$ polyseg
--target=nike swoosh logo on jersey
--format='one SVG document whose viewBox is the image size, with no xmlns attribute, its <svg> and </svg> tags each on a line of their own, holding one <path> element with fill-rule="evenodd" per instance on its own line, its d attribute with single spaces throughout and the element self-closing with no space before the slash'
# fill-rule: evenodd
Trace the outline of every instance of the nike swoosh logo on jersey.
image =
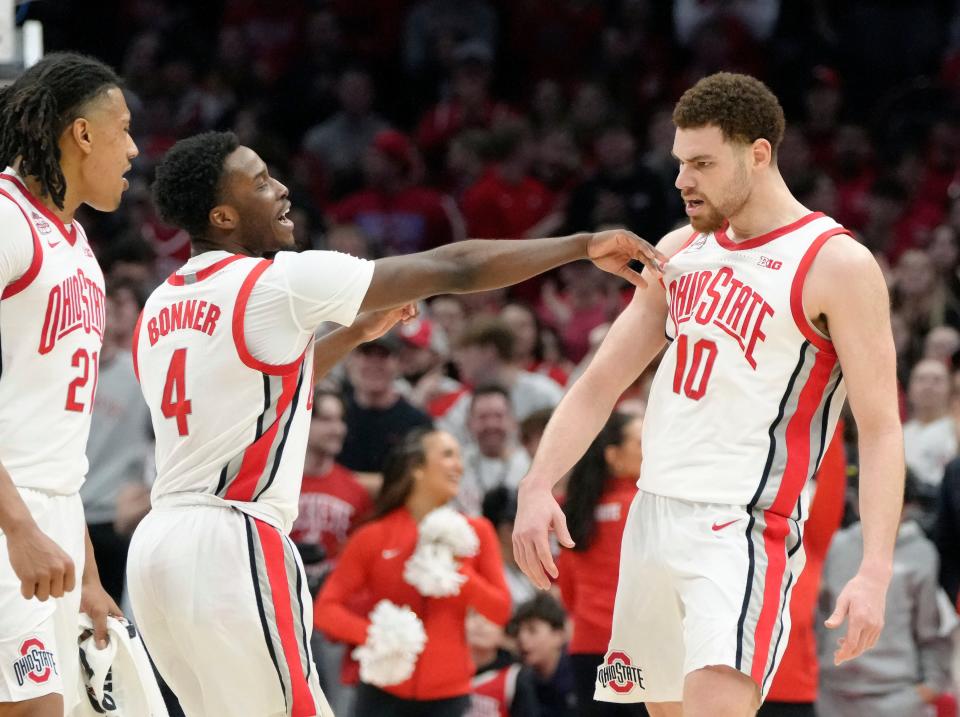
<svg viewBox="0 0 960 717">
<path fill-rule="evenodd" d="M 716 532 L 721 530 L 739 521 L 739 518 L 720 524 L 715 522 L 712 526 L 712 530 Z"/>
<path fill-rule="evenodd" d="M 50 248 L 54 248 L 57 246 L 61 243 L 59 240 L 55 242 L 50 240 L 49 237 L 46 241 L 47 243 Z"/>
<path fill-rule="evenodd" d="M 386 549 L 382 551 L 382 557 L 388 560 L 398 556 L 402 552 L 398 549 Z"/>
</svg>

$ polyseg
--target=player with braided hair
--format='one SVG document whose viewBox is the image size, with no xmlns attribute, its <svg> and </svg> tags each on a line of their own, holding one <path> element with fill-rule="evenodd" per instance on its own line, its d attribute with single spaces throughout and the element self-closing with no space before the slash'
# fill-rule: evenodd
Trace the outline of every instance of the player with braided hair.
<svg viewBox="0 0 960 717">
<path fill-rule="evenodd" d="M 82 227 L 73 217 L 82 203 L 103 211 L 116 210 L 127 183 L 123 176 L 138 151 L 129 133 L 130 115 L 115 72 L 97 60 L 70 52 L 46 56 L 0 92 L 0 158 L 8 168 L 0 175 L 0 382 L 0 717 L 59 717 L 73 708 L 79 671 L 77 644 L 78 615 L 81 609 L 93 618 L 98 642 L 105 641 L 107 614 L 121 614 L 100 583 L 78 493 L 87 469 L 86 448 L 104 324 L 104 279 Z"/>
</svg>

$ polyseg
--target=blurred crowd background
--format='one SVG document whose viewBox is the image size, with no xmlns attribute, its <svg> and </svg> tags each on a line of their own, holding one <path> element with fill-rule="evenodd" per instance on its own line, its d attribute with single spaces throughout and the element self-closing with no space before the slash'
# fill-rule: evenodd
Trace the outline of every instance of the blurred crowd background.
<svg viewBox="0 0 960 717">
<path fill-rule="evenodd" d="M 862 667 L 862 686 L 843 673 L 823 675 L 839 705 L 906 685 L 934 709 L 948 710 L 950 653 L 941 649 L 952 628 L 942 605 L 956 605 L 960 583 L 960 370 L 960 4 L 954 0 L 663 0 L 219 0 L 63 0 L 19 4 L 19 17 L 43 19 L 48 50 L 73 49 L 100 56 L 122 73 L 139 153 L 121 211 L 81 216 L 108 277 L 108 323 L 90 448 L 91 470 L 83 493 L 105 585 L 119 596 L 128 535 L 149 506 L 151 435 L 127 354 L 133 325 L 146 294 L 190 256 L 188 236 L 160 222 L 150 198 L 154 164 L 177 139 L 209 129 L 234 130 L 290 189 L 299 248 L 336 250 L 371 258 L 423 250 L 469 237 L 521 238 L 625 226 L 652 241 L 683 221 L 671 151 L 673 102 L 698 78 L 719 70 L 746 72 L 767 82 L 785 107 L 789 126 L 777 159 L 789 187 L 807 207 L 833 215 L 876 255 L 890 286 L 910 490 L 905 515 L 925 547 L 908 559 L 922 574 L 907 588 L 902 639 L 917 647 L 910 655 L 885 654 L 897 669 Z M 496 525 L 514 618 L 508 633 L 475 624 L 467 633 L 477 661 L 519 659 L 533 687 L 532 714 L 588 714 L 567 667 L 573 597 L 545 604 L 513 565 L 509 539 L 516 489 L 549 415 L 633 292 L 621 279 L 577 263 L 508 290 L 431 300 L 414 323 L 357 350 L 330 375 L 316 401 L 300 516 L 294 533 L 319 589 L 354 527 L 371 514 L 389 453 L 412 428 L 433 425 L 459 442 L 462 474 L 454 505 L 470 515 L 484 515 Z M 840 441 L 838 522 L 856 532 L 857 458 L 855 424 L 849 419 Z M 356 676 L 338 645 L 319 634 L 317 652 L 325 686 L 345 711 Z M 622 399 L 622 414 L 642 419 L 652 366 Z M 906 715 L 914 712 L 862 705 L 822 708 L 820 714 Z M 827 596 L 838 559 L 826 554 L 822 589 Z M 934 602 L 940 611 L 933 627 L 917 627 Z M 833 647 L 820 639 L 819 660 L 828 666 Z M 598 488 L 587 504 L 604 505 Z M 622 425 L 617 446 L 631 437 Z M 838 539 L 832 550 L 855 549 Z"/>
</svg>

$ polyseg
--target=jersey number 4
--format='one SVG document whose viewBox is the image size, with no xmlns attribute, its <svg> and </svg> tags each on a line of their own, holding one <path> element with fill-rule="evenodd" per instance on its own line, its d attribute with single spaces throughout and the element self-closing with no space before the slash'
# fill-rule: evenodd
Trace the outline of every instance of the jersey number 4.
<svg viewBox="0 0 960 717">
<path fill-rule="evenodd" d="M 188 436 L 188 428 L 187 417 L 191 412 L 191 401 L 186 396 L 185 366 L 186 362 L 186 348 L 175 349 L 171 358 L 164 386 L 161 407 L 163 416 L 169 419 L 175 417 L 179 436 Z"/>
<path fill-rule="evenodd" d="M 693 346 L 692 352 L 688 350 L 689 341 L 687 335 L 681 333 L 677 338 L 677 363 L 674 376 L 673 387 L 674 392 L 678 394 L 682 393 L 692 400 L 699 400 L 704 396 L 717 354 L 717 347 L 714 341 L 705 338 L 697 341 Z M 688 353 L 691 354 L 688 367 Z"/>
</svg>

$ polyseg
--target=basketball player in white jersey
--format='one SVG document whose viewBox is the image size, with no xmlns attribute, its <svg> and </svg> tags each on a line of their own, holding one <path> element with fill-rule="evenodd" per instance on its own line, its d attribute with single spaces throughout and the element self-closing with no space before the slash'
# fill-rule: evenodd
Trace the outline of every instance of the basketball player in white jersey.
<svg viewBox="0 0 960 717">
<path fill-rule="evenodd" d="M 901 501 L 904 471 L 887 290 L 873 256 L 829 217 L 809 211 L 790 194 L 776 166 L 776 151 L 784 130 L 783 111 L 765 85 L 748 76 L 720 73 L 703 79 L 684 94 L 674 110 L 677 180 L 691 225 L 665 235 L 658 247 L 670 256 L 661 281 L 648 281 L 616 321 L 587 370 L 557 407 L 521 489 L 513 542 L 518 565 L 542 589 L 558 574 L 547 543 L 552 528 L 563 545 L 571 545 L 561 509 L 551 495 L 551 486 L 572 467 L 601 427 L 621 394 L 668 343 L 652 386 L 644 426 L 644 463 L 624 534 L 613 630 L 605 662 L 598 669 L 595 699 L 616 702 L 644 702 L 652 716 L 744 717 L 757 711 L 787 644 L 790 591 L 803 565 L 802 525 L 806 515 L 805 483 L 815 471 L 847 396 L 859 428 L 862 520 L 866 545 L 860 571 L 841 594 L 827 627 L 849 622 L 834 659 L 852 659 L 874 644 L 881 629 Z"/>
<path fill-rule="evenodd" d="M 121 614 L 100 584 L 78 492 L 88 467 L 85 452 L 97 379 L 104 320 L 104 279 L 82 228 L 73 216 L 82 203 L 104 211 L 116 210 L 127 183 L 123 176 L 138 151 L 129 133 L 130 116 L 115 73 L 99 61 L 73 54 L 54 54 L 43 59 L 0 92 L 0 158 L 11 165 L 0 176 L 0 510 L 0 716 L 59 717 L 71 709 L 78 695 L 78 611 L 88 612 L 97 624 L 98 641 L 106 638 L 106 613 Z"/>
<path fill-rule="evenodd" d="M 466 241 L 422 253 L 371 262 L 332 252 L 295 252 L 286 187 L 270 176 L 264 161 L 229 133 L 208 133 L 179 142 L 158 165 L 154 194 L 163 217 L 190 232 L 195 256 L 150 295 L 134 338 L 134 360 L 156 433 L 157 478 L 152 493 L 154 509 L 138 527 L 131 544 L 127 575 L 133 607 L 148 649 L 188 715 L 230 717 L 331 714 L 318 684 L 310 647 L 312 608 L 298 553 L 287 536 L 296 515 L 310 416 L 314 367 L 364 336 L 334 338 L 315 348 L 313 336 L 320 322 L 331 321 L 350 327 L 360 311 L 391 309 L 434 294 L 476 291 L 513 284 L 568 261 L 590 258 L 600 267 L 637 282 L 641 278 L 627 266 L 632 258 L 655 264 L 664 257 L 627 231 L 536 240 Z"/>
</svg>

